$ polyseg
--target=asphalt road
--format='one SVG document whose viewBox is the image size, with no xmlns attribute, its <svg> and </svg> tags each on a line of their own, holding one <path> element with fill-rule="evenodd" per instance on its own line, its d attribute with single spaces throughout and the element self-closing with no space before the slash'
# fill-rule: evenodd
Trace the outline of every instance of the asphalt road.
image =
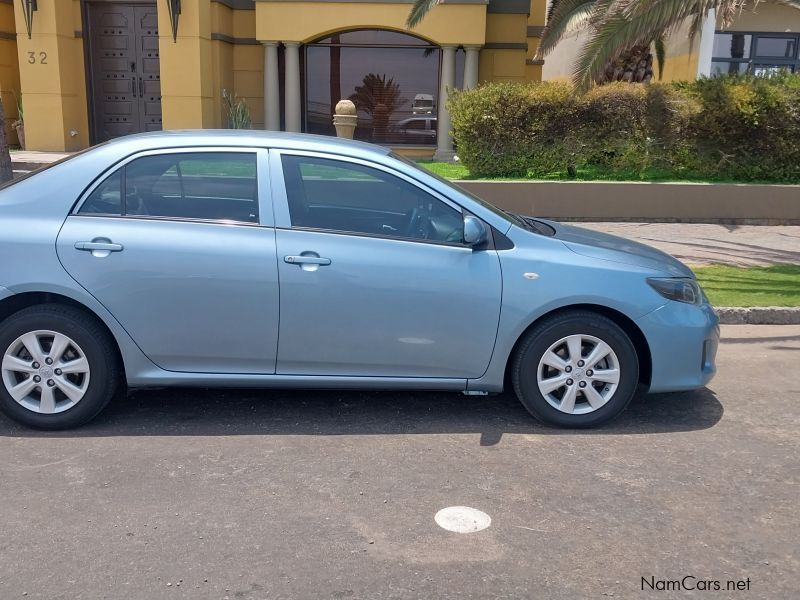
<svg viewBox="0 0 800 600">
<path fill-rule="evenodd" d="M 800 327 L 727 326 L 719 356 L 720 372 L 708 389 L 690 393 L 640 397 L 615 424 L 595 432 L 549 430 L 530 419 L 511 394 L 484 398 L 442 394 L 156 390 L 137 392 L 115 402 L 96 422 L 78 431 L 55 434 L 34 433 L 0 419 L 0 598 L 233 598 L 428 598 L 797 598 L 800 587 L 800 440 Z M 474 534 L 445 532 L 433 521 L 436 511 L 455 504 L 478 508 L 492 516 L 492 526 Z M 677 580 L 686 576 L 721 581 L 723 591 L 642 591 L 642 581 Z M 749 591 L 724 591 L 728 580 L 748 580 Z"/>
</svg>

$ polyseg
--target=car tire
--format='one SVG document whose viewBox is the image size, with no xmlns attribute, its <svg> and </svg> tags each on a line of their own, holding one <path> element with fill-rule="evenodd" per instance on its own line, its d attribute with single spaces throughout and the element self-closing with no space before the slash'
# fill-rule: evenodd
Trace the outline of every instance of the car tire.
<svg viewBox="0 0 800 600">
<path fill-rule="evenodd" d="M 534 417 L 549 425 L 572 428 L 584 428 L 598 426 L 615 418 L 628 406 L 638 387 L 639 365 L 636 350 L 628 335 L 612 320 L 600 314 L 588 311 L 570 311 L 548 318 L 537 324 L 523 337 L 513 358 L 511 373 L 514 389 L 521 402 Z M 589 364 L 599 356 L 599 361 Z"/>
<path fill-rule="evenodd" d="M 0 323 L 0 410 L 13 420 L 30 427 L 49 430 L 69 429 L 85 424 L 96 416 L 114 396 L 120 377 L 118 353 L 110 335 L 95 318 L 78 309 L 60 304 L 43 304 L 21 310 Z M 43 359 L 40 365 L 27 345 L 33 346 Z M 64 349 L 60 352 L 55 349 L 56 335 Z M 15 388 L 16 399 L 12 394 L 11 389 L 22 384 L 25 389 Z M 49 394 L 46 407 L 44 392 Z M 34 386 L 33 380 L 38 379 L 39 385 Z M 46 385 L 51 391 L 42 391 Z"/>
</svg>

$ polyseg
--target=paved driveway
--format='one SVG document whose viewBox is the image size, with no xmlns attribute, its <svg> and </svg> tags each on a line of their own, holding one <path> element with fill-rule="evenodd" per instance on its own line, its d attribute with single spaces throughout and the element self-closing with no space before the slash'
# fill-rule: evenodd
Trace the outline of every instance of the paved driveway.
<svg viewBox="0 0 800 600">
<path fill-rule="evenodd" d="M 800 226 L 769 226 L 669 223 L 608 222 L 604 223 L 574 223 L 576 225 L 633 239 L 660 249 L 691 265 L 701 265 L 719 263 L 740 266 L 765 266 L 782 263 L 800 264 Z"/>
<path fill-rule="evenodd" d="M 96 422 L 76 432 L 45 435 L 22 430 L 0 418 L 0 598 L 426 598 L 770 598 L 796 598 L 800 576 L 799 478 L 800 327 L 728 326 L 720 352 L 720 373 L 709 389 L 691 393 L 639 398 L 614 426 L 586 433 L 547 429 L 533 422 L 510 394 L 482 399 L 443 394 L 143 391 L 117 402 Z M 455 534 L 440 529 L 432 520 L 438 509 L 456 504 L 476 507 L 491 515 L 493 525 L 477 534 Z M 677 580 L 687 575 L 721 581 L 749 579 L 750 592 L 642 592 L 642 581 Z"/>
</svg>

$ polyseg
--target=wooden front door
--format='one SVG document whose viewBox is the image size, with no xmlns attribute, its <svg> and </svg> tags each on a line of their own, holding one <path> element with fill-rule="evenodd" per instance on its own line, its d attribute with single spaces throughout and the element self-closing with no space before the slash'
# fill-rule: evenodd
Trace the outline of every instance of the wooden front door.
<svg viewBox="0 0 800 600">
<path fill-rule="evenodd" d="M 89 62 L 88 76 L 91 101 L 90 106 L 93 144 L 121 136 L 144 131 L 160 130 L 162 126 L 157 13 L 156 3 L 89 2 L 87 6 L 88 30 L 86 34 Z"/>
</svg>

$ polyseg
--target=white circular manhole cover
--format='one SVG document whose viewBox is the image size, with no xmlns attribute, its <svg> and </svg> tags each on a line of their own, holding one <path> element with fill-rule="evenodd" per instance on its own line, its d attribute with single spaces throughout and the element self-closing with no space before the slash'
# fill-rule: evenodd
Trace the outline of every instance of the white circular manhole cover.
<svg viewBox="0 0 800 600">
<path fill-rule="evenodd" d="M 489 527 L 491 523 L 491 519 L 489 515 L 479 510 L 464 506 L 454 506 L 445 508 L 436 513 L 435 518 L 435 522 L 441 527 L 446 530 L 459 533 L 470 533 L 480 531 Z"/>
</svg>

